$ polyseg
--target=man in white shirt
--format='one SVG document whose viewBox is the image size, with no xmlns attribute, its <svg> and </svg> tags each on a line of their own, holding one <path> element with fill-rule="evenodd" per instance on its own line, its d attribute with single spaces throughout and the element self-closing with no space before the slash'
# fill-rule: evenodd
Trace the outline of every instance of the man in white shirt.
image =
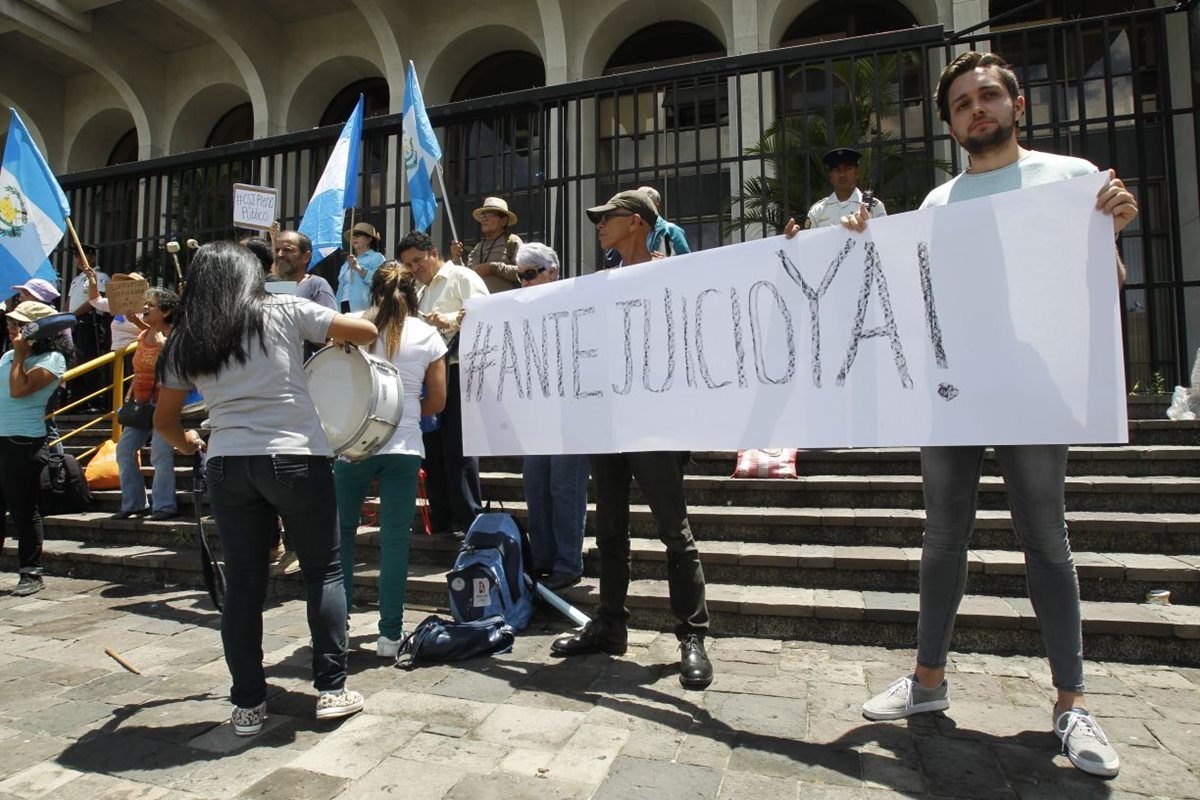
<svg viewBox="0 0 1200 800">
<path fill-rule="evenodd" d="M 857 212 L 865 197 L 858 187 L 859 165 L 862 155 L 860 151 L 847 147 L 837 147 L 826 153 L 823 160 L 827 170 L 828 179 L 834 190 L 832 194 L 820 200 L 808 210 L 805 228 L 820 228 L 839 224 L 842 217 Z M 871 216 L 875 218 L 886 216 L 887 212 L 882 201 L 872 198 Z"/>
<path fill-rule="evenodd" d="M 414 274 L 423 287 L 419 299 L 419 310 L 422 318 L 441 333 L 447 344 L 447 402 L 441 415 L 439 430 L 424 433 L 426 486 L 429 499 L 430 519 L 434 532 L 456 534 L 467 529 L 482 509 L 478 459 L 463 457 L 461 407 L 459 384 L 458 334 L 465 301 L 472 297 L 490 294 L 483 280 L 474 270 L 441 259 L 431 237 L 421 232 L 412 232 L 401 239 L 396 248 L 397 259 Z"/>
</svg>

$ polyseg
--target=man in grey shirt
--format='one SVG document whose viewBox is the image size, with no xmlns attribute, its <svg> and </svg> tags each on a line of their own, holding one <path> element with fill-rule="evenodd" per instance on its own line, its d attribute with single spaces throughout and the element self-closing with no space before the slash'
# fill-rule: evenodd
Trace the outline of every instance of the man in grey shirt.
<svg viewBox="0 0 1200 800">
<path fill-rule="evenodd" d="M 312 256 L 311 239 L 306 235 L 294 230 L 285 230 L 278 233 L 275 238 L 275 259 L 273 269 L 275 275 L 280 281 L 296 281 L 295 296 L 303 298 L 334 311 L 338 310 L 335 295 L 329 283 L 323 277 L 307 272 Z M 308 342 L 305 347 L 305 359 L 309 358 L 324 345 L 324 342 Z"/>
<path fill-rule="evenodd" d="M 322 277 L 309 273 L 308 269 L 312 255 L 312 245 L 308 236 L 297 231 L 285 230 L 276 235 L 275 249 L 274 273 L 281 280 L 297 282 L 295 295 L 336 311 L 336 299 L 330 284 Z"/>
</svg>

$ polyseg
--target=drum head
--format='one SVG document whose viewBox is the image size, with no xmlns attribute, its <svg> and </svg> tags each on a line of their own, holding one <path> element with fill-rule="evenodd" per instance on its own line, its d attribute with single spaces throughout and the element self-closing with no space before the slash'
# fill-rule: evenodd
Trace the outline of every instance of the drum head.
<svg viewBox="0 0 1200 800">
<path fill-rule="evenodd" d="M 352 442 L 365 421 L 369 404 L 373 395 L 371 369 L 365 357 L 357 350 L 348 351 L 332 346 L 319 351 L 305 365 L 310 394 L 316 406 L 322 426 L 331 446 L 336 450 Z"/>
</svg>

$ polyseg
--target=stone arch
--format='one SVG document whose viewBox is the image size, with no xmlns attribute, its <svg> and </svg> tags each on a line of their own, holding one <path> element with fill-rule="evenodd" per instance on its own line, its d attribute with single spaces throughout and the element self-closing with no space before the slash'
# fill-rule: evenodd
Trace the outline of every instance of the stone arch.
<svg viewBox="0 0 1200 800">
<path fill-rule="evenodd" d="M 0 93 L 0 109 L 15 108 L 20 115 L 21 119 L 37 147 L 53 168 L 52 154 L 48 151 L 46 139 L 43 135 L 37 122 L 33 117 L 30 109 L 23 107 L 5 94 Z M 7 143 L 7 134 L 10 126 L 11 114 L 6 112 L 0 112 L 0 142 Z"/>
<path fill-rule="evenodd" d="M 110 107 L 94 114 L 78 130 L 68 150 L 67 170 L 72 172 L 106 166 L 108 158 L 118 140 L 131 128 L 137 127 L 133 115 L 125 108 Z M 141 130 L 139 126 L 138 131 L 140 138 Z"/>
<path fill-rule="evenodd" d="M 212 128 L 221 117 L 234 107 L 250 101 L 250 96 L 244 88 L 228 83 L 218 83 L 200 89 L 183 105 L 174 122 L 169 141 L 169 152 L 173 154 L 201 149 L 205 147 Z"/>
<path fill-rule="evenodd" d="M 688 2 L 684 0 L 666 0 L 652 4 L 628 0 L 613 9 L 602 19 L 584 45 L 580 64 L 579 77 L 586 78 L 600 75 L 614 50 L 632 34 L 652 24 L 674 20 L 680 20 L 700 26 L 713 35 L 728 51 L 734 35 L 728 20 L 723 20 L 709 2 Z"/>
<path fill-rule="evenodd" d="M 351 83 L 368 77 L 386 77 L 376 64 L 364 58 L 353 56 L 337 56 L 323 62 L 312 69 L 297 85 L 289 102 L 284 105 L 288 131 L 298 131 L 316 126 L 329 103 L 338 92 Z"/>
<path fill-rule="evenodd" d="M 448 102 L 455 88 L 471 68 L 490 55 L 506 51 L 518 51 L 533 54 L 544 61 L 544 54 L 538 44 L 526 33 L 516 28 L 502 25 L 486 25 L 468 30 L 446 45 L 431 61 L 429 70 L 420 78 L 422 95 L 427 106 Z"/>
</svg>

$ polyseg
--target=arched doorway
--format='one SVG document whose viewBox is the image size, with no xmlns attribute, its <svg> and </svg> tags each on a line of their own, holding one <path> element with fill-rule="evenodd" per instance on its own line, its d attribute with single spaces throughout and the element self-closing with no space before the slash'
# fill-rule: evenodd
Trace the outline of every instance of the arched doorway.
<svg viewBox="0 0 1200 800">
<path fill-rule="evenodd" d="M 251 103 L 245 102 L 234 107 L 221 116 L 213 126 L 208 135 L 204 147 L 214 147 L 253 139 L 253 109 Z"/>
<path fill-rule="evenodd" d="M 827 0 L 816 4 L 801 14 L 791 23 L 782 36 L 779 46 L 783 47 L 820 41 L 866 35 L 909 28 L 918 24 L 914 15 L 898 0 Z"/>
<path fill-rule="evenodd" d="M 445 154 L 447 189 L 453 198 L 451 207 L 460 237 L 469 242 L 477 236 L 470 213 L 485 195 L 502 195 L 519 218 L 515 233 L 543 238 L 543 210 L 540 195 L 530 190 L 540 186 L 544 176 L 543 127 L 541 115 L 532 105 L 527 112 L 512 109 L 492 117 L 475 118 L 468 125 L 447 125 Z M 487 56 L 473 65 L 461 78 L 451 94 L 451 102 L 460 102 L 545 86 L 545 65 L 539 55 L 519 50 L 506 50 Z"/>
<path fill-rule="evenodd" d="M 597 144 L 597 203 L 619 190 L 650 184 L 660 191 L 668 218 L 683 227 L 693 249 L 717 246 L 722 242 L 720 215 L 730 199 L 728 168 L 720 164 L 722 138 L 727 135 L 729 120 L 728 81 L 698 75 L 600 96 L 598 106 L 600 134 Z M 727 48 L 718 37 L 703 26 L 682 19 L 657 22 L 633 32 L 615 48 L 605 64 L 602 74 L 611 75 L 726 56 Z"/>
</svg>

